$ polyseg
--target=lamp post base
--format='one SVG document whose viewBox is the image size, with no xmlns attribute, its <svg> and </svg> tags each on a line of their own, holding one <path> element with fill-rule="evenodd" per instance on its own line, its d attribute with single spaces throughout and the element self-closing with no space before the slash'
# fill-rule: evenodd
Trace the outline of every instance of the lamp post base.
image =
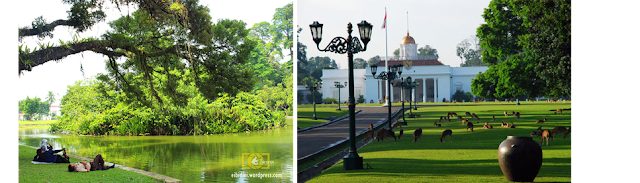
<svg viewBox="0 0 640 183">
<path fill-rule="evenodd" d="M 363 158 L 356 153 L 354 152 L 350 152 L 348 155 L 343 158 L 344 169 L 347 170 L 363 169 Z"/>
<path fill-rule="evenodd" d="M 342 110 L 339 108 L 335 110 L 340 111 Z"/>
</svg>

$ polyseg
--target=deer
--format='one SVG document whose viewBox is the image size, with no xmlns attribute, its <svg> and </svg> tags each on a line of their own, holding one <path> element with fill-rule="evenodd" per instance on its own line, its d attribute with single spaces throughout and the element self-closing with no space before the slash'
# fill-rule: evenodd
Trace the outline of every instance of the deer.
<svg viewBox="0 0 640 183">
<path fill-rule="evenodd" d="M 458 115 L 454 112 L 450 112 L 449 111 L 448 116 L 452 116 L 457 117 Z"/>
<path fill-rule="evenodd" d="M 508 124 L 505 123 L 504 120 L 501 120 L 501 126 L 507 128 L 508 128 Z"/>
<path fill-rule="evenodd" d="M 495 115 L 493 115 L 493 121 L 495 121 Z"/>
<path fill-rule="evenodd" d="M 508 118 L 508 113 L 505 111 L 503 111 L 503 112 L 506 118 L 507 116 Z"/>
<path fill-rule="evenodd" d="M 415 130 L 414 133 L 413 138 L 414 136 L 414 143 L 415 143 L 417 142 L 419 138 L 421 138 L 422 133 L 422 129 L 420 128 L 419 128 Z"/>
<path fill-rule="evenodd" d="M 493 127 L 492 126 L 487 123 L 489 122 L 485 122 L 484 126 L 483 124 L 483 129 L 493 129 Z"/>
<path fill-rule="evenodd" d="M 366 137 L 372 139 L 373 141 L 374 135 L 373 126 L 374 125 L 370 124 L 370 129 L 367 133 Z"/>
<path fill-rule="evenodd" d="M 398 137 L 398 139 L 401 139 L 403 135 L 403 129 L 400 129 Z"/>
<path fill-rule="evenodd" d="M 376 134 L 377 143 L 378 142 L 382 141 L 384 142 L 385 137 L 386 139 L 386 129 L 382 128 L 384 129 L 380 129 Z"/>
<path fill-rule="evenodd" d="M 396 121 L 396 123 L 391 127 L 394 128 L 398 127 L 402 128 L 401 125 L 402 127 L 402 123 L 398 121 Z"/>
<path fill-rule="evenodd" d="M 442 122 L 443 119 L 447 119 L 443 117 L 445 116 L 440 116 L 440 118 L 439 122 Z"/>
<path fill-rule="evenodd" d="M 555 135 L 558 133 L 563 133 L 564 135 L 563 139 L 566 139 L 566 137 L 570 131 L 566 128 L 562 126 L 558 126 L 551 130 L 551 135 L 552 139 L 555 139 Z"/>
<path fill-rule="evenodd" d="M 542 123 L 546 122 L 546 118 L 543 118 L 543 120 L 539 120 L 535 121 L 535 124 Z"/>
<path fill-rule="evenodd" d="M 520 119 L 520 113 L 518 112 L 516 112 L 515 115 L 517 118 L 518 119 Z"/>
<path fill-rule="evenodd" d="M 472 133 L 473 131 L 473 123 L 469 122 L 467 122 L 467 132 L 470 128 L 471 130 Z"/>
<path fill-rule="evenodd" d="M 464 119 L 460 116 L 457 116 L 458 120 L 462 120 Z"/>
<path fill-rule="evenodd" d="M 531 137 L 535 137 L 543 135 L 542 134 L 542 132 L 536 131 L 532 131 L 530 134 Z"/>
<path fill-rule="evenodd" d="M 511 122 L 508 127 L 509 128 L 516 128 L 516 127 L 513 122 Z"/>
<path fill-rule="evenodd" d="M 540 146 L 542 146 L 543 140 L 546 139 L 546 144 L 547 146 L 549 141 L 550 135 L 550 131 L 548 130 L 542 130 L 541 127 L 539 128 L 541 131 L 541 136 L 542 136 L 540 140 Z"/>
<path fill-rule="evenodd" d="M 480 119 L 474 112 L 471 116 L 473 117 L 471 118 L 475 118 L 479 120 L 480 120 Z"/>
<path fill-rule="evenodd" d="M 560 108 L 556 110 L 554 114 L 558 115 L 556 114 L 562 114 L 563 109 Z"/>
<path fill-rule="evenodd" d="M 472 116 L 470 112 L 465 112 L 465 116 Z"/>
<path fill-rule="evenodd" d="M 452 142 L 452 130 L 448 129 L 443 131 L 441 136 L 440 139 L 441 143 L 444 142 L 446 136 L 448 135 L 450 138 L 450 142 Z"/>
<path fill-rule="evenodd" d="M 463 119 L 462 122 L 463 126 L 464 124 L 469 122 L 469 119 Z"/>
</svg>

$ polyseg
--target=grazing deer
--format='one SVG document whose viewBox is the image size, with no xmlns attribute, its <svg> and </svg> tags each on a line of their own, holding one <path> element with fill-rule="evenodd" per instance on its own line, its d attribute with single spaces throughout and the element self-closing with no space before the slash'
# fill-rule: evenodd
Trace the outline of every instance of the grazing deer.
<svg viewBox="0 0 640 183">
<path fill-rule="evenodd" d="M 485 122 L 484 126 L 483 124 L 483 129 L 493 129 L 493 127 L 492 126 L 487 123 L 489 122 Z"/>
<path fill-rule="evenodd" d="M 520 119 L 520 113 L 518 112 L 516 112 L 515 115 L 517 118 L 518 119 Z"/>
<path fill-rule="evenodd" d="M 396 123 L 391 127 L 394 128 L 398 127 L 402 128 L 401 125 L 402 127 L 402 123 L 398 121 L 396 121 Z"/>
<path fill-rule="evenodd" d="M 464 119 L 460 116 L 457 116 L 458 120 L 462 120 Z"/>
<path fill-rule="evenodd" d="M 439 122 L 442 122 L 443 119 L 447 119 L 442 116 L 440 116 L 440 118 Z"/>
<path fill-rule="evenodd" d="M 505 123 L 504 120 L 500 120 L 502 121 L 500 122 L 502 127 L 508 128 L 508 124 Z"/>
<path fill-rule="evenodd" d="M 569 132 L 569 130 L 566 130 L 568 129 L 562 126 L 558 126 L 551 130 L 551 135 L 552 139 L 555 139 L 555 135 L 558 133 L 563 133 L 564 135 L 564 137 L 562 138 L 566 139 L 566 137 Z"/>
<path fill-rule="evenodd" d="M 506 117 L 508 117 L 508 115 L 506 111 L 504 111 L 505 118 Z"/>
<path fill-rule="evenodd" d="M 508 126 L 508 128 L 516 128 L 516 127 L 512 121 Z"/>
<path fill-rule="evenodd" d="M 462 122 L 463 125 L 469 122 L 469 119 L 463 119 Z"/>
<path fill-rule="evenodd" d="M 400 129 L 398 137 L 398 139 L 401 139 L 403 135 L 403 129 Z"/>
<path fill-rule="evenodd" d="M 558 108 L 554 114 L 558 115 L 556 114 L 562 114 L 563 109 L 559 108 L 559 110 Z"/>
<path fill-rule="evenodd" d="M 441 136 L 440 139 L 441 143 L 444 142 L 446 136 L 448 135 L 450 138 L 451 143 L 452 141 L 452 131 L 449 129 L 443 131 Z"/>
<path fill-rule="evenodd" d="M 472 116 L 470 112 L 465 112 L 465 116 Z"/>
<path fill-rule="evenodd" d="M 542 123 L 546 122 L 546 118 L 543 118 L 543 120 L 537 120 L 535 123 L 535 124 Z"/>
<path fill-rule="evenodd" d="M 532 131 L 530 134 L 531 137 L 541 136 L 542 134 L 542 132 L 536 131 Z"/>
<path fill-rule="evenodd" d="M 374 125 L 370 124 L 370 129 L 367 133 L 366 138 L 369 138 L 373 140 L 374 136 L 373 126 Z"/>
<path fill-rule="evenodd" d="M 473 123 L 469 122 L 467 124 L 467 132 L 470 128 L 472 133 L 473 131 Z"/>
<path fill-rule="evenodd" d="M 451 112 L 452 116 L 457 117 L 458 116 L 457 113 L 453 112 L 452 113 Z"/>
<path fill-rule="evenodd" d="M 549 141 L 550 135 L 550 131 L 548 130 L 542 130 L 541 135 L 542 136 L 540 140 L 540 146 L 542 145 L 543 141 L 543 139 L 546 139 L 546 144 L 547 146 Z"/>
<path fill-rule="evenodd" d="M 397 142 L 397 139 L 394 132 L 391 130 L 386 130 L 386 136 L 389 137 L 393 137 L 395 142 L 396 140 Z"/>
<path fill-rule="evenodd" d="M 414 143 L 416 143 L 419 138 L 421 138 L 422 133 L 422 129 L 420 128 L 419 128 L 415 130 L 414 133 L 413 138 L 414 136 Z"/>
<path fill-rule="evenodd" d="M 384 142 L 385 137 L 386 139 L 386 129 L 383 128 L 379 130 L 376 134 L 377 143 L 378 142 L 382 141 Z"/>
<path fill-rule="evenodd" d="M 480 120 L 480 119 L 474 112 L 471 116 L 473 117 L 471 118 L 475 118 L 479 120 Z"/>
</svg>

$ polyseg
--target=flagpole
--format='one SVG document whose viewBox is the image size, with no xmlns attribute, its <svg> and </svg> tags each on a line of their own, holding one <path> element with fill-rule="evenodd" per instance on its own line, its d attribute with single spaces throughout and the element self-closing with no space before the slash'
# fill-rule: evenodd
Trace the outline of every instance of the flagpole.
<svg viewBox="0 0 640 183">
<path fill-rule="evenodd" d="M 385 6 L 385 71 L 389 71 L 388 64 L 388 59 L 389 61 L 388 54 L 388 44 L 387 27 L 388 27 L 386 23 L 387 23 L 386 18 L 387 14 L 387 10 Z M 391 88 L 388 85 L 388 83 L 389 82 L 385 83 L 385 88 L 387 89 Z M 390 100 L 386 99 L 385 101 L 385 105 L 383 106 L 389 105 L 388 102 Z M 390 98 L 390 96 L 385 96 L 388 97 Z"/>
</svg>

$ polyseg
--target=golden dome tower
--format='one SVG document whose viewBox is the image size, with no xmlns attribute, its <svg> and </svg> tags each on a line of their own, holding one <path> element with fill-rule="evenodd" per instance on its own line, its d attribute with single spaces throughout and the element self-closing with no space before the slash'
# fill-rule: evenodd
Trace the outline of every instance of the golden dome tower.
<svg viewBox="0 0 640 183">
<path fill-rule="evenodd" d="M 400 54 L 398 59 L 403 60 L 417 60 L 417 45 L 414 39 L 414 38 L 409 35 L 409 31 L 407 31 L 407 35 L 401 40 L 400 49 Z"/>
</svg>

